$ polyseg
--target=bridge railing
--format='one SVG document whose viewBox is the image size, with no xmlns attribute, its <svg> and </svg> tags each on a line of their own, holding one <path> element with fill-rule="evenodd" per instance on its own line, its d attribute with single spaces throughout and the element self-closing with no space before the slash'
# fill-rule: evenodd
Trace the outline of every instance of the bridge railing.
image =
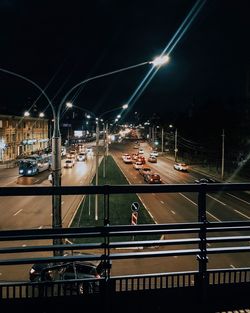
<svg viewBox="0 0 250 313">
<path fill-rule="evenodd" d="M 250 184 L 241 184 L 181 185 L 164 185 L 94 186 L 40 187 L 21 188 L 9 187 L 0 187 L 0 196 L 50 196 L 54 194 L 66 195 L 77 194 L 103 194 L 105 205 L 105 211 L 103 226 L 45 229 L 7 230 L 0 231 L 0 266 L 16 267 L 21 265 L 30 266 L 35 263 L 47 263 L 60 264 L 66 260 L 63 254 L 68 251 L 67 262 L 100 260 L 105 263 L 105 275 L 99 279 L 99 288 L 93 292 L 107 299 L 114 299 L 114 295 L 128 293 L 188 288 L 195 291 L 203 305 L 213 293 L 210 286 L 231 286 L 238 286 L 249 290 L 250 278 L 250 271 L 249 264 L 241 268 L 207 268 L 207 263 L 210 256 L 216 256 L 232 254 L 239 256 L 250 253 L 250 221 L 214 222 L 208 222 L 206 215 L 206 195 L 210 192 L 241 191 L 250 191 Z M 108 199 L 111 194 L 141 193 L 172 193 L 174 192 L 196 192 L 198 197 L 198 211 L 197 222 L 187 223 L 152 224 L 142 225 L 109 225 L 109 204 Z M 40 282 L 18 281 L 18 276 L 15 282 L 0 281 L 0 298 L 7 300 L 21 298 L 23 299 L 79 295 L 79 288 L 72 288 L 84 281 L 91 281 L 90 277 L 80 280 L 66 281 Z M 195 270 L 191 271 L 187 269 L 180 272 L 154 272 L 142 274 L 113 275 L 112 270 L 118 261 L 152 260 L 153 259 L 191 256 L 194 261 Z M 116 241 L 117 237 L 129 235 L 134 238 L 140 238 L 140 235 L 158 235 L 159 239 L 146 240 Z M 66 283 L 73 286 L 66 292 L 63 287 Z M 57 238 L 62 239 L 62 244 L 53 244 Z M 27 244 L 21 246 L 17 244 L 24 239 Z M 62 255 L 55 255 L 53 251 L 61 251 Z M 82 238 L 81 242 L 75 243 L 74 239 Z M 82 254 L 71 253 L 77 251 Z M 230 290 L 226 288 L 228 296 Z M 91 239 L 85 242 L 86 238 Z"/>
</svg>

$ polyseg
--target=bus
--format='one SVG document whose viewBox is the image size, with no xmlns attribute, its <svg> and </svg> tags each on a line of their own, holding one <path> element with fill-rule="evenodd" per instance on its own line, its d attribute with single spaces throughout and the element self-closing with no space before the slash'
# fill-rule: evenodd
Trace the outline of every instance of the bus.
<svg viewBox="0 0 250 313">
<path fill-rule="evenodd" d="M 19 161 L 19 175 L 26 176 L 34 176 L 43 171 L 50 169 L 51 165 L 51 160 L 52 162 L 51 155 L 49 154 L 44 154 L 42 155 L 32 155 Z"/>
</svg>

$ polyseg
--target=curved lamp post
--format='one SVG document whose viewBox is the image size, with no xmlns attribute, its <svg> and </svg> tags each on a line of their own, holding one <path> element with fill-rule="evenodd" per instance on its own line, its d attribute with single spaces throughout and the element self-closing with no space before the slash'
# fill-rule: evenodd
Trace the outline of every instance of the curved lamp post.
<svg viewBox="0 0 250 313">
<path fill-rule="evenodd" d="M 52 110 L 53 115 L 54 125 L 52 139 L 52 165 L 53 187 L 61 187 L 61 147 L 60 120 L 61 110 L 63 105 L 66 101 L 69 96 L 75 89 L 88 82 L 101 78 L 115 74 L 133 69 L 144 65 L 151 64 L 158 67 L 165 63 L 169 61 L 169 56 L 161 56 L 153 61 L 149 61 L 141 63 L 131 66 L 123 68 L 113 71 L 98 75 L 86 79 L 73 86 L 65 95 L 56 110 L 54 106 L 48 96 L 45 92 L 40 86 L 30 79 L 24 76 L 2 68 L 0 68 L 0 71 L 22 79 L 28 82 L 37 88 L 42 94 L 46 99 Z M 61 207 L 61 195 L 57 195 L 53 194 L 52 197 L 52 224 L 53 228 L 62 228 Z M 53 243 L 57 244 L 61 242 L 61 239 L 55 239 Z M 62 252 L 54 251 L 55 254 L 60 253 Z"/>
</svg>

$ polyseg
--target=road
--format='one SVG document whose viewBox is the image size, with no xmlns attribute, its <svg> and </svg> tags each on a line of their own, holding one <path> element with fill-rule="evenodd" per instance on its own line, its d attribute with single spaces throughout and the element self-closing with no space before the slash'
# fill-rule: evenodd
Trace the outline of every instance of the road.
<svg viewBox="0 0 250 313">
<path fill-rule="evenodd" d="M 0 210 L 1 216 L 0 225 L 0 229 L 13 229 L 40 228 L 51 227 L 51 197 L 6 197 L 0 204 Z M 170 223 L 193 222 L 197 221 L 197 194 L 193 193 L 176 193 L 174 194 L 142 194 L 138 195 L 145 207 L 150 213 L 156 223 Z M 246 193 L 228 193 L 224 194 L 209 194 L 207 197 L 207 214 L 209 222 L 216 221 L 249 220 L 250 216 L 249 208 L 250 204 L 250 196 Z M 169 258 L 146 259 L 148 260 L 141 259 L 125 261 L 114 261 L 112 268 L 112 275 L 140 273 L 193 270 L 197 270 L 197 261 L 195 257 L 168 257 Z M 194 183 L 195 179 L 203 177 L 200 173 L 190 169 L 188 173 L 179 172 L 173 169 L 173 161 L 159 155 L 157 164 L 150 164 L 154 171 L 160 173 L 164 183 Z M 91 156 L 87 162 L 77 162 L 73 169 L 62 169 L 62 185 L 80 185 L 89 184 L 95 172 L 95 159 Z M 136 184 L 145 183 L 141 175 L 129 164 L 123 162 L 121 157 L 123 153 L 135 153 L 136 151 L 133 147 L 133 143 L 127 143 L 115 144 L 110 147 L 110 152 L 120 168 L 123 172 L 130 184 Z M 241 255 L 236 255 L 210 256 L 208 264 L 208 268 L 240 267 L 250 266 L 250 261 L 249 254 L 245 253 Z M 62 196 L 62 208 L 63 226 L 68 227 L 71 220 L 82 198 L 79 196 Z M 17 176 L 17 168 L 13 169 L 7 169 L 0 172 L 0 186 L 16 186 Z M 17 271 L 20 279 L 27 279 L 28 267 L 24 269 L 18 270 L 18 266 L 14 271 L 10 272 L 7 267 L 0 268 L 0 279 L 14 280 L 17 276 Z M 49 186 L 48 172 L 40 174 L 36 183 L 37 186 Z M 144 155 L 147 159 L 150 151 L 150 146 L 146 143 L 141 143 L 141 146 L 144 150 Z M 32 244 L 27 242 L 18 242 L 19 245 Z"/>
<path fill-rule="evenodd" d="M 142 194 L 138 195 L 147 210 L 151 213 L 156 223 L 173 223 L 196 222 L 197 218 L 198 201 L 196 193 L 183 193 L 167 194 L 161 193 L 159 194 Z M 247 193 L 232 193 L 208 194 L 206 199 L 207 211 L 207 217 L 209 222 L 218 221 L 237 221 L 250 219 L 250 195 Z M 194 183 L 195 180 L 205 176 L 194 170 L 190 169 L 187 173 L 174 170 L 173 165 L 174 162 L 164 157 L 159 156 L 157 163 L 148 164 L 155 172 L 160 173 L 162 179 L 164 183 L 171 183 L 175 184 L 182 183 Z M 125 164 L 122 160 L 122 154 L 127 153 L 131 154 L 137 152 L 133 147 L 134 143 L 128 142 L 126 144 L 114 145 L 111 151 L 114 158 L 128 180 L 132 184 L 145 183 L 141 175 L 135 170 L 131 164 Z M 245 252 L 240 255 L 218 255 L 209 257 L 208 268 L 220 268 L 229 267 L 233 268 L 250 266 L 250 255 Z M 197 268 L 197 261 L 187 256 L 185 262 L 181 262 L 178 258 L 168 258 L 165 263 L 161 260 L 149 261 L 151 267 L 159 269 L 160 263 L 165 269 L 170 270 L 174 267 L 179 270 L 183 270 L 183 264 L 185 264 L 185 269 L 193 270 Z M 150 146 L 146 142 L 139 145 L 144 149 L 144 155 L 147 159 L 151 150 Z"/>
</svg>

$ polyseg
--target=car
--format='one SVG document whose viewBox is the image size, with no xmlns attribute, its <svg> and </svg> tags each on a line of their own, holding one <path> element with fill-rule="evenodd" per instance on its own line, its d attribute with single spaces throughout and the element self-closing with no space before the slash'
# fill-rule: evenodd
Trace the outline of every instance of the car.
<svg viewBox="0 0 250 313">
<path fill-rule="evenodd" d="M 152 150 L 154 151 L 150 152 L 150 156 L 158 157 L 156 156 L 158 156 L 158 152 L 156 150 Z"/>
<path fill-rule="evenodd" d="M 72 159 L 67 159 L 64 164 L 64 168 L 73 168 L 74 164 L 74 160 Z"/>
<path fill-rule="evenodd" d="M 139 146 L 135 144 L 133 147 L 134 149 L 138 149 L 139 147 Z"/>
<path fill-rule="evenodd" d="M 138 153 L 133 153 L 132 155 L 132 159 L 135 160 L 137 160 L 139 155 Z"/>
<path fill-rule="evenodd" d="M 143 167 L 139 169 L 139 173 L 144 177 L 144 175 L 146 175 L 150 173 L 151 173 L 151 168 L 146 166 L 143 166 Z"/>
<path fill-rule="evenodd" d="M 134 169 L 139 170 L 143 165 L 144 164 L 140 161 L 137 161 L 133 163 L 133 165 Z"/>
<path fill-rule="evenodd" d="M 201 178 L 196 180 L 195 179 L 195 183 L 199 184 L 203 183 L 207 184 L 211 183 L 215 183 L 219 182 L 215 180 L 210 178 Z"/>
<path fill-rule="evenodd" d="M 130 155 L 126 153 L 126 155 L 125 153 L 122 157 L 124 163 L 132 163 L 132 159 Z"/>
<path fill-rule="evenodd" d="M 77 155 L 75 150 L 71 150 L 68 154 L 67 152 L 67 156 L 66 154 L 67 159 L 74 159 L 75 160 Z"/>
<path fill-rule="evenodd" d="M 144 163 L 145 165 L 146 161 L 145 157 L 140 155 L 139 157 L 138 155 L 137 161 L 142 162 L 143 165 Z"/>
<path fill-rule="evenodd" d="M 144 179 L 147 183 L 152 184 L 160 184 L 162 183 L 160 175 L 156 173 L 149 173 L 151 174 L 146 174 L 144 177 Z"/>
<path fill-rule="evenodd" d="M 188 171 L 188 167 L 186 163 L 174 163 L 174 166 L 173 166 L 175 170 L 182 171 L 188 172 L 186 171 Z"/>
<path fill-rule="evenodd" d="M 79 153 L 77 156 L 77 161 L 86 161 L 86 153 Z"/>
<path fill-rule="evenodd" d="M 67 261 L 66 258 L 70 255 L 64 254 L 65 260 L 66 261 L 59 264 L 47 263 L 37 263 L 32 266 L 29 271 L 29 280 L 32 282 L 40 282 L 45 281 L 49 282 L 53 281 L 64 280 L 85 279 L 83 278 L 97 279 L 101 278 L 104 274 L 104 261 Z M 75 284 L 69 283 L 71 284 L 64 283 L 63 286 L 66 289 L 77 289 L 78 293 L 82 294 L 86 292 L 90 293 L 95 291 L 99 286 L 99 282 L 91 281 L 82 282 Z M 80 253 L 77 254 L 81 255 Z"/>
<path fill-rule="evenodd" d="M 144 152 L 143 148 L 139 148 L 138 153 L 140 154 L 144 154 Z"/>
<path fill-rule="evenodd" d="M 151 156 L 148 158 L 148 162 L 155 163 L 157 163 L 157 157 Z"/>
</svg>

